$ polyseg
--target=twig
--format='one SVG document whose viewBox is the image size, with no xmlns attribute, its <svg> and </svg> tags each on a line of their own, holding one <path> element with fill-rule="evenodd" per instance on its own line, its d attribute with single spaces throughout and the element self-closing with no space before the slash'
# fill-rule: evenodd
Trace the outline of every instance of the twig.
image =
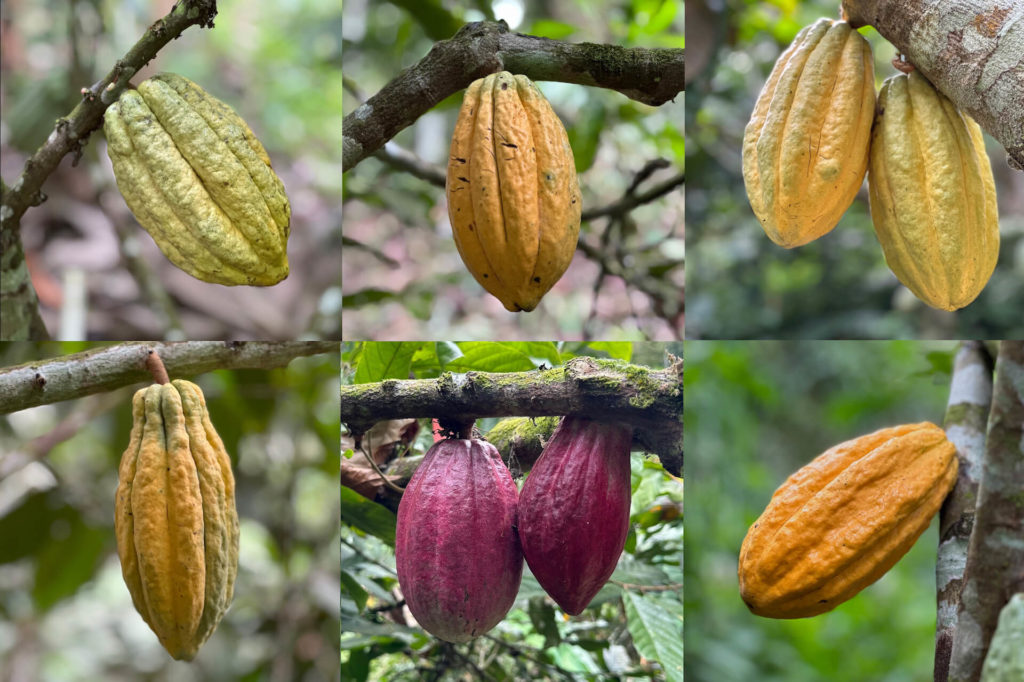
<svg viewBox="0 0 1024 682">
<path fill-rule="evenodd" d="M 253 368 L 265 369 L 284 366 L 297 357 L 339 351 L 337 342 L 203 342 L 159 343 L 136 342 L 119 344 L 81 353 L 0 369 L 0 414 L 89 395 L 152 379 L 146 368 L 147 351 L 157 350 L 172 377 L 182 378 L 218 369 Z"/>
<path fill-rule="evenodd" d="M 68 116 L 60 118 L 46 142 L 26 161 L 22 174 L 13 185 L 2 187 L 0 214 L 0 243 L 5 254 L 1 264 L 4 276 L 0 282 L 0 304 L 4 312 L 0 326 L 0 339 L 45 338 L 46 332 L 38 312 L 38 300 L 25 267 L 19 229 L 21 216 L 31 207 L 40 204 L 47 197 L 40 191 L 44 182 L 68 153 L 72 153 L 76 164 L 92 132 L 101 126 L 104 110 L 115 101 L 132 76 L 156 56 L 160 49 L 192 25 L 212 27 L 217 11 L 215 0 L 179 0 L 165 17 L 158 19 L 101 80 L 87 88 L 82 88 L 82 100 Z"/>
<path fill-rule="evenodd" d="M 635 48 L 585 43 L 574 44 L 510 32 L 504 21 L 470 23 L 461 28 L 453 38 L 436 43 L 427 55 L 416 64 L 402 72 L 362 105 L 345 117 L 343 124 L 343 172 L 352 168 L 448 96 L 468 86 L 473 80 L 502 69 L 524 74 L 534 80 L 557 81 L 613 89 L 632 99 L 654 106 L 670 101 L 684 88 L 685 57 L 683 49 Z"/>
</svg>

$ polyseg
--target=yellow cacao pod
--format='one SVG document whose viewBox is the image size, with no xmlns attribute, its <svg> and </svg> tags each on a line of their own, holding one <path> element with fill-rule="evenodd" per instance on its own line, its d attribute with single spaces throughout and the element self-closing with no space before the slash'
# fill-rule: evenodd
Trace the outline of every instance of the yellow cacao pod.
<svg viewBox="0 0 1024 682">
<path fill-rule="evenodd" d="M 872 55 L 868 42 L 847 23 L 823 18 L 801 30 L 776 63 L 759 96 L 744 135 L 742 151 L 743 177 L 751 207 L 769 238 L 778 245 L 791 248 L 811 242 L 832 230 L 854 199 L 866 172 L 875 99 Z"/>
<path fill-rule="evenodd" d="M 564 127 L 539 89 L 525 76 L 499 72 L 473 82 L 466 91 L 451 142 L 446 185 L 448 209 L 456 245 L 464 263 L 481 286 L 501 301 L 507 311 L 532 311 L 569 266 L 575 251 L 580 227 L 581 199 L 572 151 Z"/>
<path fill-rule="evenodd" d="M 739 559 L 739 583 L 742 598 L 754 614 L 773 618 L 803 618 L 829 611 L 884 575 L 909 549 L 926 528 L 955 483 L 958 467 L 955 449 L 941 428 L 929 422 L 887 428 L 834 446 L 789 477 L 775 492 L 767 508 L 750 528 L 742 544 Z"/>
<path fill-rule="evenodd" d="M 164 73 L 142 82 L 136 90 L 125 90 L 104 115 L 104 128 L 117 185 L 133 214 L 171 263 L 200 280 L 225 285 L 274 285 L 288 275 L 286 249 L 290 220 L 290 206 L 282 183 L 272 168 L 268 154 L 242 119 L 231 108 L 182 76 Z"/>
<path fill-rule="evenodd" d="M 217 626 L 232 599 L 237 568 L 239 532 L 230 459 L 211 422 L 201 389 L 190 381 L 176 380 L 136 391 L 133 400 L 133 426 L 129 444 L 121 459 L 115 505 L 115 529 L 123 576 L 138 611 L 173 658 L 190 661 Z"/>
<path fill-rule="evenodd" d="M 979 126 L 932 86 L 918 71 L 887 78 L 881 89 L 877 116 L 872 136 L 868 181 L 872 220 L 890 270 L 918 297 L 932 307 L 952 311 L 966 306 L 982 292 L 998 261 L 999 241 L 997 205 L 993 175 Z"/>
</svg>

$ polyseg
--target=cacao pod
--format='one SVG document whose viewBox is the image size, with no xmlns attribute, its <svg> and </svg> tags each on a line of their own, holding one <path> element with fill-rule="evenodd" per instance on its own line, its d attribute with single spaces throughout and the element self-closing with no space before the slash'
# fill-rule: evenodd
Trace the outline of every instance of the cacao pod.
<svg viewBox="0 0 1024 682">
<path fill-rule="evenodd" d="M 739 556 L 740 595 L 754 614 L 775 618 L 803 618 L 829 611 L 881 577 L 905 554 L 924 531 L 956 481 L 957 463 L 955 448 L 941 428 L 928 422 L 891 427 L 836 445 L 790 476 L 776 491 L 766 509 L 748 531 Z"/>
<path fill-rule="evenodd" d="M 439 441 L 430 448 L 406 488 L 398 508 L 395 552 L 399 583 L 411 613 L 425 630 L 446 642 L 466 642 L 489 631 L 503 619 L 515 601 L 522 575 L 523 557 L 515 528 L 518 492 L 509 472 L 493 445 L 478 439 L 452 439 Z"/>
<path fill-rule="evenodd" d="M 613 573 L 628 535 L 631 494 L 630 453 L 632 427 L 568 415 L 562 419 L 527 478 L 521 493 L 518 529 L 526 561 L 539 583 L 563 610 L 572 616 L 581 613 Z"/>
<path fill-rule="evenodd" d="M 980 682 L 1019 682 L 1024 679 L 1024 593 L 1016 593 L 1001 610 L 997 626 L 984 661 Z"/>
<path fill-rule="evenodd" d="M 580 227 L 581 199 L 572 151 L 564 127 L 539 89 L 525 76 L 499 72 L 473 82 L 466 91 L 451 142 L 446 184 L 448 211 L 457 248 L 472 276 L 510 311 L 531 311 L 567 269 L 575 252 Z"/>
<path fill-rule="evenodd" d="M 177 660 L 191 660 L 216 627 L 232 599 L 237 568 L 239 532 L 230 459 L 211 422 L 201 389 L 190 381 L 176 380 L 136 391 L 133 400 L 133 425 L 129 444 L 121 459 L 115 506 L 115 529 L 123 576 L 138 612 L 158 637 L 163 647 Z"/>
<path fill-rule="evenodd" d="M 274 285 L 288 275 L 286 248 L 289 232 L 290 208 L 283 185 L 273 169 L 266 151 L 243 120 L 231 108 L 182 76 L 164 73 L 142 82 L 136 90 L 125 90 L 104 115 L 104 129 L 117 185 L 133 214 L 173 264 L 199 280 L 226 285 Z"/>
<path fill-rule="evenodd" d="M 770 239 L 789 249 L 812 241 L 831 231 L 851 204 L 865 176 L 875 100 L 872 54 L 868 42 L 848 24 L 823 18 L 801 30 L 776 63 L 759 96 L 744 135 L 742 151 L 743 177 L 751 207 Z"/>
<path fill-rule="evenodd" d="M 992 274 L 998 258 L 999 238 L 997 206 L 993 175 L 979 126 L 933 87 L 918 71 L 887 78 L 881 89 L 878 111 L 872 137 L 868 182 L 872 219 L 887 262 L 896 277 L 924 302 L 933 307 L 952 311 L 966 306 L 978 296 Z"/>
</svg>

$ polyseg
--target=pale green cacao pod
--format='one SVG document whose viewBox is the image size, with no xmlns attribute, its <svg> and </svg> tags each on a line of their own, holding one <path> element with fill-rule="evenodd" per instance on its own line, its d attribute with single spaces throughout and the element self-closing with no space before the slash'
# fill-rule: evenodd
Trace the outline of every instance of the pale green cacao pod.
<svg viewBox="0 0 1024 682">
<path fill-rule="evenodd" d="M 985 659 L 980 682 L 1019 682 L 1024 679 L 1024 593 L 1019 593 L 1014 595 L 1001 611 L 996 631 L 992 639 Z"/>
<path fill-rule="evenodd" d="M 164 73 L 142 82 L 136 90 L 126 90 L 105 113 L 104 130 L 117 184 L 133 214 L 173 264 L 200 280 L 227 285 L 274 285 L 289 274 L 286 252 L 291 210 L 283 185 L 273 169 L 266 151 L 243 120 L 231 108 L 182 76 Z"/>
<path fill-rule="evenodd" d="M 121 458 L 115 502 L 115 529 L 123 576 L 136 608 L 170 655 L 179 660 L 191 660 L 219 623 L 232 599 L 237 569 L 239 531 L 230 459 L 210 420 L 201 389 L 192 382 L 179 380 L 138 390 L 133 398 L 133 426 L 128 447 Z"/>
<path fill-rule="evenodd" d="M 998 261 L 999 239 L 997 204 L 993 175 L 979 126 L 932 86 L 918 71 L 887 78 L 881 89 L 871 145 L 868 180 L 872 220 L 887 263 L 898 279 L 923 301 L 932 307 L 952 311 L 968 305 L 981 293 Z"/>
</svg>

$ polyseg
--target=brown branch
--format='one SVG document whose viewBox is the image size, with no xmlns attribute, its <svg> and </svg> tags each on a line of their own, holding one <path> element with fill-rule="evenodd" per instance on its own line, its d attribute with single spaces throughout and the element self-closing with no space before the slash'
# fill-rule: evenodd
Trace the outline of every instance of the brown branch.
<svg viewBox="0 0 1024 682">
<path fill-rule="evenodd" d="M 149 350 L 157 350 L 171 377 L 182 378 L 218 369 L 255 368 L 265 369 L 284 366 L 297 357 L 339 351 L 337 342 L 198 342 L 154 343 L 140 342 L 124 343 L 51 359 L 0 369 L 0 414 L 104 392 L 135 383 L 153 381 L 146 364 Z"/>
<path fill-rule="evenodd" d="M 683 462 L 682 427 L 682 362 L 676 359 L 668 369 L 656 370 L 620 362 L 577 357 L 562 367 L 541 371 L 510 373 L 471 372 L 458 376 L 447 373 L 436 379 L 422 380 L 386 380 L 382 382 L 341 386 L 341 418 L 356 439 L 377 421 L 404 418 L 431 418 L 461 420 L 500 416 L 546 416 L 580 414 L 593 418 L 627 422 L 635 427 L 634 441 L 646 450 L 659 455 L 666 470 L 679 476 Z"/>
<path fill-rule="evenodd" d="M 983 466 L 980 478 L 973 530 L 971 534 L 957 624 L 949 669 L 949 680 L 977 680 L 1002 608 L 1013 594 L 1024 589 L 1024 505 L 1021 501 L 1021 492 L 1024 488 L 1024 341 L 1002 341 L 997 360 Z"/>
<path fill-rule="evenodd" d="M 115 101 L 132 76 L 153 59 L 166 44 L 192 25 L 212 27 L 217 11 L 215 0 L 179 0 L 165 17 L 158 19 L 101 80 L 87 88 L 82 87 L 82 100 L 69 115 L 60 119 L 44 144 L 26 161 L 22 174 L 14 184 L 3 188 L 0 210 L 0 243 L 4 254 L 0 267 L 0 309 L 4 313 L 0 322 L 0 339 L 46 338 L 47 334 L 38 311 L 38 300 L 26 268 L 19 230 L 21 217 L 30 207 L 41 204 L 46 198 L 41 189 L 44 182 L 68 153 L 74 154 L 74 164 L 80 158 L 83 148 L 93 131 L 101 126 L 105 109 Z"/>
<path fill-rule="evenodd" d="M 971 531 L 974 523 L 975 505 L 985 446 L 985 437 L 992 394 L 992 359 L 984 345 L 976 341 L 965 341 L 956 355 L 944 425 L 947 436 L 956 445 L 959 460 L 958 479 L 955 487 L 944 503 L 940 513 L 939 538 L 936 567 L 937 599 L 937 617 L 934 674 L 934 682 L 945 682 L 948 678 L 950 660 Z"/>
<path fill-rule="evenodd" d="M 890 42 L 941 91 L 960 108 L 967 112 L 1006 149 L 1012 166 L 1024 170 L 1024 59 L 1024 6 L 1017 2 L 986 0 L 842 0 L 843 11 L 854 26 L 871 25 Z"/>
<path fill-rule="evenodd" d="M 364 104 L 346 116 L 343 122 L 343 172 L 348 171 L 448 96 L 468 86 L 473 80 L 502 69 L 526 75 L 533 80 L 558 81 L 615 90 L 632 99 L 655 106 L 671 101 L 684 87 L 684 49 L 634 48 L 586 43 L 574 44 L 510 32 L 507 23 L 473 22 L 464 26 L 451 39 L 437 43 L 423 59 L 403 71 Z"/>
</svg>

